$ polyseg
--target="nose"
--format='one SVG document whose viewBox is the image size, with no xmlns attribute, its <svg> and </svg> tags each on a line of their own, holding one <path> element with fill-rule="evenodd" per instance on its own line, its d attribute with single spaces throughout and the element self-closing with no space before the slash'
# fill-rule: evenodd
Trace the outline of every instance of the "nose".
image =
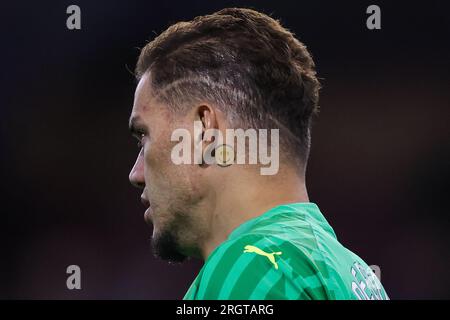
<svg viewBox="0 0 450 320">
<path fill-rule="evenodd" d="M 144 171 L 144 162 L 143 157 L 140 152 L 138 156 L 134 165 L 130 172 L 129 176 L 129 180 L 133 186 L 137 187 L 138 188 L 144 188 L 145 186 Z"/>
</svg>

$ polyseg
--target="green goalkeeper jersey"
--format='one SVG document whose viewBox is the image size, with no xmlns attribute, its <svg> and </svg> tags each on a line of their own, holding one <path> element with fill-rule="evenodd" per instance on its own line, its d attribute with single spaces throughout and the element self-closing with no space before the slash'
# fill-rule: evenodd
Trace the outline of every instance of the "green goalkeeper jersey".
<svg viewBox="0 0 450 320">
<path fill-rule="evenodd" d="M 278 299 L 389 299 L 378 278 L 362 259 L 339 243 L 333 230 L 315 203 L 294 203 L 278 206 L 253 219 L 247 221 L 235 229 L 210 255 L 184 297 L 187 300 L 219 299 L 249 299 L 253 300 Z"/>
</svg>

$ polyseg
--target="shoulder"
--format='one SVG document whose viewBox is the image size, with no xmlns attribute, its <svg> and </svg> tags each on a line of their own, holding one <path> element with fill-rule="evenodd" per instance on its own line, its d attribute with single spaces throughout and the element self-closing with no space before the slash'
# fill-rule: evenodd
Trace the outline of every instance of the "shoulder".
<svg viewBox="0 0 450 320">
<path fill-rule="evenodd" d="M 316 272 L 307 254 L 287 240 L 267 234 L 255 233 L 249 233 L 233 239 L 226 241 L 216 248 L 206 262 L 203 272 L 198 293 L 199 299 L 292 299 L 307 298 L 308 294 L 303 290 L 302 277 L 314 276 Z"/>
</svg>

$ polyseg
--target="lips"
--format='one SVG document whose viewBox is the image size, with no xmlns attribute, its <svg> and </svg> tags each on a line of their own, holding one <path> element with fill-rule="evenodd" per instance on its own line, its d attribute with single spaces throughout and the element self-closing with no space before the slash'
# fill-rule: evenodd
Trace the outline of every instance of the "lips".
<svg viewBox="0 0 450 320">
<path fill-rule="evenodd" d="M 146 210 L 144 214 L 144 220 L 149 224 L 153 223 L 152 222 L 151 217 L 152 210 L 151 205 L 148 199 L 142 193 L 140 200 L 141 198 L 141 202 L 146 208 Z"/>
<path fill-rule="evenodd" d="M 141 195 L 140 200 L 141 198 L 141 202 L 146 208 L 150 207 L 150 203 L 148 199 L 143 195 Z"/>
</svg>

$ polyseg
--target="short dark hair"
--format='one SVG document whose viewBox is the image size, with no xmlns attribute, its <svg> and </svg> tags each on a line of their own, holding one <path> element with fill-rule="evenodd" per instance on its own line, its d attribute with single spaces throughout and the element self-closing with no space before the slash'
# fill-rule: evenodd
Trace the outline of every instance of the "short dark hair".
<svg viewBox="0 0 450 320">
<path fill-rule="evenodd" d="M 316 76 L 315 66 L 311 56 L 304 44 L 294 37 L 293 33 L 281 26 L 280 22 L 262 13 L 250 9 L 234 8 L 227 8 L 209 15 L 199 16 L 188 22 L 179 22 L 171 26 L 142 49 L 136 67 L 136 76 L 139 80 L 145 72 L 151 70 L 151 83 L 159 98 L 171 106 L 176 107 L 199 100 L 207 100 L 223 110 L 231 122 L 242 127 L 255 128 L 280 128 L 281 147 L 297 160 L 306 163 L 309 154 L 311 122 L 312 118 L 318 111 L 318 101 L 320 84 Z"/>
</svg>

